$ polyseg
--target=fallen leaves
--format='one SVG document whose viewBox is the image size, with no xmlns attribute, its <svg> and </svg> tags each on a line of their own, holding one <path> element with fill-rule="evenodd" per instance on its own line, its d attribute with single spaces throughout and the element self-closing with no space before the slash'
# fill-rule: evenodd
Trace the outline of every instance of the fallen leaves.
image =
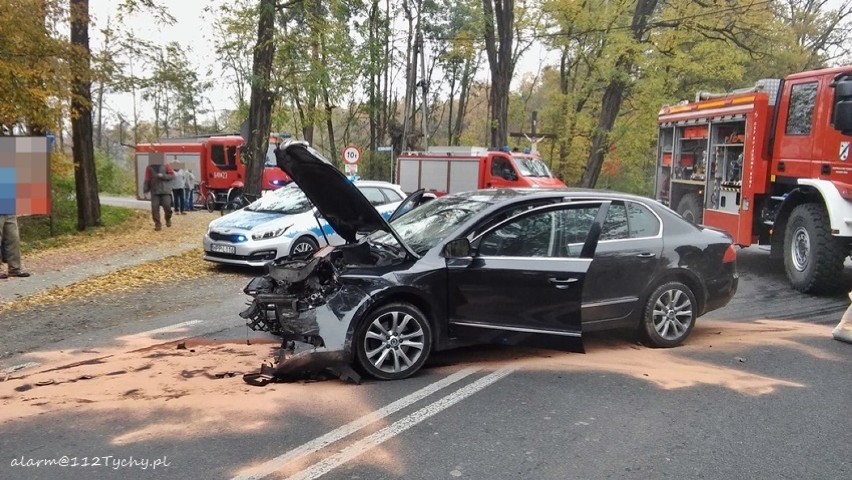
<svg viewBox="0 0 852 480">
<path fill-rule="evenodd" d="M 185 215 L 173 215 L 172 227 L 155 233 L 149 211 L 139 211 L 126 224 L 97 231 L 76 239 L 73 243 L 36 252 L 23 258 L 25 268 L 38 277 L 48 277 L 51 271 L 59 271 L 67 268 L 84 269 L 89 265 L 108 264 L 117 257 L 127 258 L 137 256 L 142 252 L 159 251 L 164 258 L 116 270 L 65 286 L 53 288 L 0 305 L 0 313 L 19 311 L 45 304 L 56 304 L 70 300 L 122 293 L 163 281 L 196 279 L 215 274 L 230 275 L 227 271 L 218 271 L 216 267 L 202 259 L 203 252 L 200 245 L 209 222 L 218 217 L 219 213 L 195 212 Z M 188 250 L 193 245 L 199 246 Z"/>
<path fill-rule="evenodd" d="M 19 311 L 39 305 L 60 303 L 68 300 L 120 293 L 164 281 L 195 279 L 215 274 L 224 275 L 233 275 L 229 273 L 217 271 L 215 267 L 202 259 L 203 252 L 200 246 L 180 254 L 122 269 L 66 286 L 47 290 L 15 301 L 0 305 L 0 312 Z"/>
</svg>

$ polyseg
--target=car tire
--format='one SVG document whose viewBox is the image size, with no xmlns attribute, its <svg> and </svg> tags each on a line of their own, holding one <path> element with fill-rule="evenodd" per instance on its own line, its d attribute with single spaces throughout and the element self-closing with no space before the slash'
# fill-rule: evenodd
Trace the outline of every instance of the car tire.
<svg viewBox="0 0 852 480">
<path fill-rule="evenodd" d="M 670 348 L 679 345 L 688 337 L 694 326 L 697 315 L 697 304 L 696 299 L 691 289 L 681 282 L 673 281 L 658 286 L 649 296 L 643 312 L 640 330 L 643 336 L 654 348 Z"/>
<path fill-rule="evenodd" d="M 290 257 L 297 258 L 301 258 L 309 256 L 310 254 L 318 249 L 318 244 L 312 237 L 304 236 L 299 238 L 291 245 Z"/>
<path fill-rule="evenodd" d="M 804 293 L 828 293 L 836 291 L 840 284 L 838 280 L 842 277 L 843 265 L 847 252 L 842 242 L 831 235 L 830 223 L 827 213 L 822 205 L 811 203 L 797 206 L 792 211 L 787 223 L 784 236 L 784 266 L 789 280 L 794 289 Z"/>
<path fill-rule="evenodd" d="M 381 380 L 396 380 L 406 378 L 417 372 L 425 362 L 430 352 L 432 344 L 432 330 L 429 321 L 421 311 L 412 305 L 404 303 L 391 303 L 378 308 L 365 317 L 355 332 L 355 349 L 357 365 L 368 375 Z"/>
<path fill-rule="evenodd" d="M 684 196 L 680 201 L 677 207 L 677 213 L 679 214 L 685 219 L 697 225 L 703 221 L 703 210 L 701 200 L 697 194 L 692 193 Z"/>
</svg>

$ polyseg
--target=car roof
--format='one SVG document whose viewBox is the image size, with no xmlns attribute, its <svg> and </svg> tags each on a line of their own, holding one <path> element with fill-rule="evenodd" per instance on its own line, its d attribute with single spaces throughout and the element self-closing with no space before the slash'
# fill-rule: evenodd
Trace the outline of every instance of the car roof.
<svg viewBox="0 0 852 480">
<path fill-rule="evenodd" d="M 399 185 L 394 184 L 390 182 L 385 181 L 371 180 L 357 180 L 352 183 L 358 186 L 378 186 L 395 187 L 399 187 Z"/>
<path fill-rule="evenodd" d="M 477 190 L 455 194 L 456 196 L 477 197 L 491 197 L 491 202 L 496 203 L 521 198 L 535 199 L 536 198 L 554 198 L 565 197 L 574 198 L 591 197 L 605 199 L 629 200 L 640 201 L 644 203 L 657 203 L 655 200 L 637 195 L 609 190 L 574 188 L 506 188 L 504 189 L 487 189 Z"/>
</svg>

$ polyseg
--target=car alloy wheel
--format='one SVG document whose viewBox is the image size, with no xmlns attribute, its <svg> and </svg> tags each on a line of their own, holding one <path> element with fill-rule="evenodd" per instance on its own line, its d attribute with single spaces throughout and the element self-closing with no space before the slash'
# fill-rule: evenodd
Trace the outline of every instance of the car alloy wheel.
<svg viewBox="0 0 852 480">
<path fill-rule="evenodd" d="M 357 360 L 360 367 L 373 377 L 384 380 L 392 380 L 405 378 L 415 373 L 425 363 L 431 348 L 432 336 L 431 327 L 424 314 L 418 309 L 411 305 L 400 303 L 393 303 L 381 307 L 366 317 L 357 330 L 355 339 Z"/>
<path fill-rule="evenodd" d="M 310 254 L 318 248 L 318 243 L 309 237 L 300 237 L 292 244 L 290 256 L 296 258 L 301 258 L 310 256 Z"/>
<path fill-rule="evenodd" d="M 697 303 L 691 289 L 682 283 L 674 281 L 664 284 L 655 289 L 648 299 L 643 313 L 642 328 L 644 335 L 652 346 L 667 348 L 679 345 L 688 337 L 694 325 L 697 314 Z"/>
</svg>

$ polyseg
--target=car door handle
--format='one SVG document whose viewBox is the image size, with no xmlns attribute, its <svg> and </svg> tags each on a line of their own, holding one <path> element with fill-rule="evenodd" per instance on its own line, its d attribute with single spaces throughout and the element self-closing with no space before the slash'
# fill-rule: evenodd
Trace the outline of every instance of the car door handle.
<svg viewBox="0 0 852 480">
<path fill-rule="evenodd" d="M 570 288 L 571 284 L 579 281 L 579 279 L 577 278 L 560 279 L 558 278 L 552 277 L 547 280 L 558 289 L 565 289 Z"/>
<path fill-rule="evenodd" d="M 645 253 L 641 253 L 637 255 L 637 257 L 642 258 L 653 258 L 657 255 L 656 254 L 651 252 L 647 252 Z"/>
</svg>

